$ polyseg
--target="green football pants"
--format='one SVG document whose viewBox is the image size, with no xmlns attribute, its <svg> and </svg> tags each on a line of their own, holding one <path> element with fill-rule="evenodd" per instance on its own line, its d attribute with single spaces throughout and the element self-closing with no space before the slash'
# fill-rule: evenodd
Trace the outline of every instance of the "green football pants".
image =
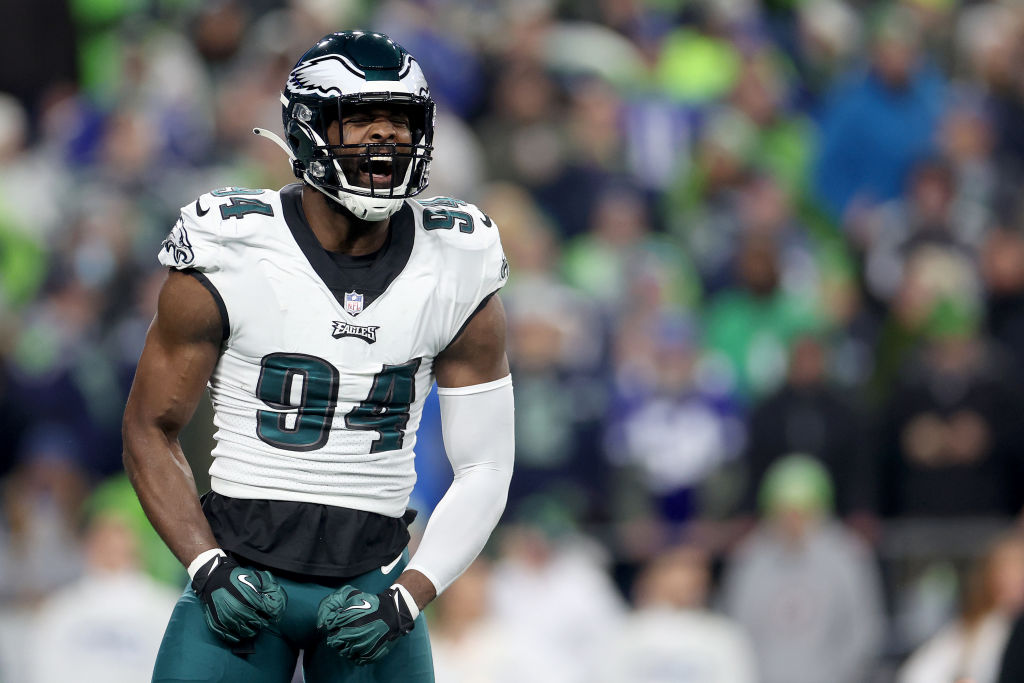
<svg viewBox="0 0 1024 683">
<path fill-rule="evenodd" d="M 308 683 L 434 683 L 433 667 L 426 621 L 422 614 L 417 618 L 415 628 L 396 642 L 394 647 L 382 660 L 359 667 L 326 645 L 322 633 L 316 629 L 317 611 L 320 601 L 337 588 L 276 577 L 287 592 L 287 607 L 279 622 L 261 631 L 251 645 L 252 654 L 239 654 L 210 631 L 205 622 L 201 602 L 188 586 L 173 611 L 159 651 L 153 674 L 153 683 L 206 682 L 242 683 L 290 683 L 298 657 L 302 650 L 304 680 Z M 400 562 L 387 575 L 377 568 L 350 581 L 350 585 L 369 593 L 378 593 L 393 584 L 408 562 L 409 556 L 406 549 Z"/>
</svg>

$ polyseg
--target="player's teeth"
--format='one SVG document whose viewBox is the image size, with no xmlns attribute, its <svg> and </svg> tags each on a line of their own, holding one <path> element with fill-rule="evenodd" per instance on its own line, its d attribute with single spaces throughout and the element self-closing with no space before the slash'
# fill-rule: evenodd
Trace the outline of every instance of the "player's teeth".
<svg viewBox="0 0 1024 683">
<path fill-rule="evenodd" d="M 390 162 L 391 160 L 390 156 L 371 156 L 370 159 L 371 161 L 375 161 Z"/>
</svg>

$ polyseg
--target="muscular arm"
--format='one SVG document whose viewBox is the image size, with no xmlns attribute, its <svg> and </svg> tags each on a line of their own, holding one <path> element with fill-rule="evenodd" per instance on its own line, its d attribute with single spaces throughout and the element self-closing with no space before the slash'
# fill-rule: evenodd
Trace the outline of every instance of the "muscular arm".
<svg viewBox="0 0 1024 683">
<path fill-rule="evenodd" d="M 477 385 L 499 379 L 509 374 L 509 365 L 505 351 L 506 335 L 506 318 L 503 306 L 498 296 L 494 294 L 480 311 L 473 317 L 459 336 L 435 359 L 434 370 L 437 383 L 440 388 L 451 388 Z"/>
<path fill-rule="evenodd" d="M 197 555 L 218 545 L 201 509 L 192 472 L 181 450 L 177 435 L 191 418 L 219 357 L 222 330 L 220 313 L 211 295 L 194 277 L 172 270 L 160 293 L 157 314 L 149 330 L 123 417 L 124 466 L 151 523 L 177 558 L 187 567 Z"/>
<path fill-rule="evenodd" d="M 460 402 L 497 401 L 497 409 L 483 410 L 484 420 L 475 425 L 481 433 L 499 437 L 499 443 L 492 442 L 496 453 L 472 452 L 461 444 L 479 441 L 471 434 L 453 434 L 449 424 L 457 419 L 453 413 L 458 409 L 442 394 L 442 423 L 447 451 L 456 471 L 456 480 L 432 514 L 420 546 L 409 567 L 397 580 L 410 592 L 420 609 L 430 602 L 445 585 L 438 586 L 422 572 L 413 567 L 445 553 L 444 545 L 452 540 L 473 545 L 468 550 L 474 557 L 493 528 L 503 508 L 511 474 L 512 428 L 511 387 L 507 385 L 507 395 L 493 396 L 492 392 L 452 398 Z M 473 318 L 453 343 L 435 359 L 434 372 L 440 390 L 477 386 L 505 378 L 510 374 L 505 349 L 506 319 L 500 299 L 494 295 Z M 465 509 L 476 505 L 481 498 L 491 506 L 489 518 L 486 511 Z"/>
</svg>

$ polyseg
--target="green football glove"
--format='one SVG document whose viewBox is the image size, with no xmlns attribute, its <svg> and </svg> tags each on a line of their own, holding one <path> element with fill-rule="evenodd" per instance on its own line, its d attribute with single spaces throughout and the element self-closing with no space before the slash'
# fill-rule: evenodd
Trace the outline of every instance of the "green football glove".
<svg viewBox="0 0 1024 683">
<path fill-rule="evenodd" d="M 318 611 L 317 627 L 325 633 L 327 644 L 359 666 L 378 660 L 391 650 L 397 638 L 411 631 L 416 623 L 413 611 L 398 588 L 392 587 L 376 595 L 363 592 L 351 586 L 345 586 L 321 600 Z"/>
<path fill-rule="evenodd" d="M 235 560 L 219 554 L 202 566 L 196 573 L 192 581 L 192 586 L 203 606 L 206 623 L 211 630 L 222 639 L 233 644 L 254 638 L 263 627 L 278 620 L 285 609 L 287 597 L 284 590 L 269 572 L 241 567 Z"/>
</svg>

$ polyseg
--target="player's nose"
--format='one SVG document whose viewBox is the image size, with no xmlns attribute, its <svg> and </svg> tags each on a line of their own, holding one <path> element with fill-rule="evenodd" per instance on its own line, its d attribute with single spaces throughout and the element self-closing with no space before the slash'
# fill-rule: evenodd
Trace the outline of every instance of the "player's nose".
<svg viewBox="0 0 1024 683">
<path fill-rule="evenodd" d="M 397 133 L 396 129 L 389 117 L 376 117 L 372 123 L 370 129 L 371 138 L 376 141 L 389 141 L 395 138 Z"/>
</svg>

